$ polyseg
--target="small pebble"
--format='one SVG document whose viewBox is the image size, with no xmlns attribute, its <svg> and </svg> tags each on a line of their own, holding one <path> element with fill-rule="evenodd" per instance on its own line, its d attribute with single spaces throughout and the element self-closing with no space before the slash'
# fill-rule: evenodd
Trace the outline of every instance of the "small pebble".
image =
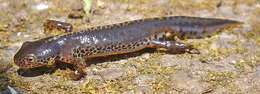
<svg viewBox="0 0 260 94">
<path fill-rule="evenodd" d="M 98 72 L 104 77 L 104 79 L 110 80 L 121 77 L 125 72 L 125 69 L 105 69 Z"/>
<path fill-rule="evenodd" d="M 49 8 L 49 5 L 46 3 L 40 3 L 34 6 L 32 6 L 32 9 L 37 10 L 44 10 Z"/>
</svg>

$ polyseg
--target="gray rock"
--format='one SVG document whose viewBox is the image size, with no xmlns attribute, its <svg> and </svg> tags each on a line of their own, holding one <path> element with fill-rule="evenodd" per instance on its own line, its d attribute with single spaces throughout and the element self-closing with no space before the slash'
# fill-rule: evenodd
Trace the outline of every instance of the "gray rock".
<svg viewBox="0 0 260 94">
<path fill-rule="evenodd" d="M 225 17 L 232 17 L 236 14 L 233 13 L 233 10 L 231 6 L 223 6 L 219 8 L 218 12 L 219 14 L 224 16 Z"/>
<path fill-rule="evenodd" d="M 110 69 L 104 69 L 100 71 L 98 71 L 101 75 L 101 77 L 102 75 L 104 79 L 109 80 L 110 80 L 121 77 L 125 72 L 125 69 L 119 69 L 114 68 Z"/>
</svg>

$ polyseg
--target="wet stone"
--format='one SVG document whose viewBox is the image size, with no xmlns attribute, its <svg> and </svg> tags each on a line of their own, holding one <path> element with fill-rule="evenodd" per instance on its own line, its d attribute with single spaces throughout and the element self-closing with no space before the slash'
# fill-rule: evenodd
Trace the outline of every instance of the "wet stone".
<svg viewBox="0 0 260 94">
<path fill-rule="evenodd" d="M 149 81 L 153 79 L 155 77 L 151 75 L 141 75 L 137 77 L 135 82 L 139 85 L 137 86 L 148 86 Z"/>
<path fill-rule="evenodd" d="M 44 10 L 49 8 L 49 4 L 46 2 L 42 3 L 39 3 L 31 7 L 33 10 Z"/>
<path fill-rule="evenodd" d="M 72 10 L 81 10 L 83 6 L 82 7 L 82 2 L 79 0 L 74 0 L 74 3 L 73 1 L 70 7 Z"/>
<path fill-rule="evenodd" d="M 260 65 L 255 68 L 257 69 L 255 70 L 260 71 Z M 257 64 L 259 64 L 258 62 Z"/>
<path fill-rule="evenodd" d="M 172 76 L 174 79 L 174 84 L 175 84 L 177 88 L 183 89 L 193 93 L 199 93 L 204 91 L 204 88 L 208 86 L 208 84 L 200 82 L 200 80 L 192 77 L 193 76 L 189 76 L 192 75 L 184 71 L 179 71 L 175 72 Z"/>
<path fill-rule="evenodd" d="M 234 15 L 232 7 L 228 6 L 224 6 L 220 7 L 218 11 L 219 13 L 220 14 L 227 17 L 233 17 Z"/>
<path fill-rule="evenodd" d="M 259 82 L 260 84 L 260 68 L 259 65 L 256 69 L 257 71 L 251 74 L 252 79 L 255 81 Z"/>
<path fill-rule="evenodd" d="M 211 50 L 212 49 L 216 49 L 221 47 L 230 48 L 228 49 L 235 48 L 235 46 L 231 44 L 227 43 L 227 41 L 219 40 L 215 41 L 210 45 Z"/>
<path fill-rule="evenodd" d="M 120 77 L 123 76 L 124 72 L 125 74 L 125 69 L 104 69 L 100 71 L 98 71 L 101 75 L 102 77 L 103 75 L 104 79 L 109 80 L 115 79 Z"/>
<path fill-rule="evenodd" d="M 152 94 L 153 93 L 151 89 L 148 87 L 144 86 L 140 86 L 136 88 L 138 89 L 135 91 L 135 94 Z"/>
<path fill-rule="evenodd" d="M 135 94 L 134 90 L 130 90 L 132 91 L 128 91 L 121 94 Z"/>
</svg>

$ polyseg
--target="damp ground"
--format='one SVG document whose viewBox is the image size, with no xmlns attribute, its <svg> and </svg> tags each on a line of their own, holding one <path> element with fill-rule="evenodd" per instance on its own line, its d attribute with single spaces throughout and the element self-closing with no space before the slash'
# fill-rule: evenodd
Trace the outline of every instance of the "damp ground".
<svg viewBox="0 0 260 94">
<path fill-rule="evenodd" d="M 7 86 L 11 87 L 18 92 L 31 94 L 52 93 L 91 93 L 96 94 L 113 93 L 136 94 L 150 93 L 195 94 L 203 93 L 216 94 L 230 93 L 241 94 L 245 93 L 256 94 L 260 91 L 260 20 L 260 0 L 223 0 L 220 4 L 219 0 L 97 0 L 93 0 L 89 16 L 83 12 L 81 0 L 26 0 L 22 1 L 16 0 L 0 0 L 0 18 L 0 92 L 6 92 Z M 82 29 L 90 27 L 117 23 L 144 18 L 162 17 L 165 16 L 190 16 L 216 18 L 230 19 L 245 22 L 240 26 L 208 38 L 188 40 L 182 41 L 194 45 L 202 54 L 167 54 L 164 49 L 148 49 L 134 53 L 90 59 L 89 62 L 95 62 L 83 70 L 88 74 L 84 78 L 78 81 L 74 81 L 67 79 L 66 69 L 55 69 L 55 71 L 30 77 L 21 75 L 18 67 L 13 64 L 13 57 L 24 41 L 31 41 L 57 34 L 43 32 L 43 23 L 48 19 L 62 21 L 73 24 L 75 32 Z M 40 70 L 36 69 L 32 72 Z"/>
</svg>

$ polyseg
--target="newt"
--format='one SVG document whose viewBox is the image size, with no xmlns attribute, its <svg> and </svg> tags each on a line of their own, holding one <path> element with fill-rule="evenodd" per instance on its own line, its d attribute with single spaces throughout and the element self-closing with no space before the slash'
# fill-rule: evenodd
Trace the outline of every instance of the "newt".
<svg viewBox="0 0 260 94">
<path fill-rule="evenodd" d="M 28 41 L 24 42 L 19 50 L 14 56 L 14 63 L 21 68 L 31 68 L 44 66 L 48 66 L 50 61 L 60 61 L 66 63 L 72 64 L 77 72 L 70 74 L 75 76 L 74 80 L 78 80 L 84 76 L 85 74 L 82 69 L 86 64 L 85 60 L 89 58 L 128 53 L 135 52 L 147 48 L 166 48 L 169 52 L 174 54 L 179 53 L 184 53 L 189 52 L 195 48 L 191 45 L 187 44 L 168 38 L 170 33 L 171 37 L 178 37 L 181 39 L 197 39 L 214 35 L 219 32 L 224 31 L 222 29 L 242 24 L 242 22 L 231 20 L 226 19 L 208 18 L 194 17 L 184 16 L 172 16 L 168 17 L 154 18 L 149 18 L 137 20 L 129 21 L 121 23 L 109 25 L 93 27 L 77 32 L 69 32 L 65 34 L 53 36 L 41 39 L 34 41 Z M 71 27 L 71 25 L 65 24 L 64 28 L 65 27 Z M 52 20 L 51 25 L 56 25 Z M 58 21 L 56 24 L 62 26 Z M 66 28 L 64 30 L 72 30 Z"/>
</svg>

